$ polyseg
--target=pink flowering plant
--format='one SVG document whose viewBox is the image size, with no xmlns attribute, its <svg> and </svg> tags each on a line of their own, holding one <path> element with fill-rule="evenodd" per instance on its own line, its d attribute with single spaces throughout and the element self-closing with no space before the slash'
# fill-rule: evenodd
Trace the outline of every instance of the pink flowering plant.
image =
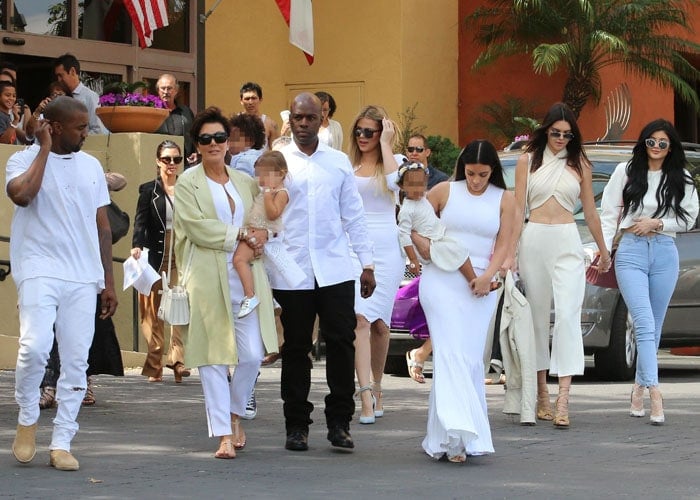
<svg viewBox="0 0 700 500">
<path fill-rule="evenodd" d="M 124 82 L 118 82 L 107 86 L 104 93 L 99 99 L 100 106 L 138 106 L 143 107 L 166 108 L 166 104 L 157 96 L 153 95 L 147 93 L 147 83 L 140 81 L 132 84 Z"/>
</svg>

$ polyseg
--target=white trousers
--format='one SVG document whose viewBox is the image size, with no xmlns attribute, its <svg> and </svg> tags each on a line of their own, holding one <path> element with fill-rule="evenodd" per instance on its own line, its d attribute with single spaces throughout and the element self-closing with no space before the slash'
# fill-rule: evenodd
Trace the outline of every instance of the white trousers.
<svg viewBox="0 0 700 500">
<path fill-rule="evenodd" d="M 229 382 L 227 378 L 229 373 L 229 365 L 206 365 L 198 367 L 204 395 L 208 425 L 209 437 L 232 435 L 231 414 L 244 415 L 247 401 L 254 387 L 265 352 L 261 336 L 257 309 L 246 317 L 235 320 L 235 339 L 239 361 Z"/>
<path fill-rule="evenodd" d="M 535 337 L 537 371 L 549 369 L 550 375 L 566 376 L 583 374 L 585 365 L 582 335 L 580 321 L 585 288 L 585 273 L 584 254 L 579 234 L 575 223 L 565 224 L 543 224 L 528 222 L 522 233 L 519 249 L 519 265 L 520 273 L 526 292 L 526 297 L 531 307 Z M 555 318 L 552 333 L 551 359 L 550 360 L 549 340 L 552 297 L 554 301 Z"/>
<path fill-rule="evenodd" d="M 35 424 L 39 419 L 40 386 L 54 338 L 54 325 L 61 363 L 56 395 L 58 405 L 50 448 L 70 451 L 70 444 L 79 427 L 76 420 L 86 389 L 86 374 L 89 349 L 93 338 L 96 309 L 97 285 L 69 282 L 53 278 L 33 278 L 22 281 L 18 289 L 18 301 L 20 325 L 19 348 L 16 369 L 15 399 L 19 407 L 18 423 L 26 426 Z"/>
</svg>

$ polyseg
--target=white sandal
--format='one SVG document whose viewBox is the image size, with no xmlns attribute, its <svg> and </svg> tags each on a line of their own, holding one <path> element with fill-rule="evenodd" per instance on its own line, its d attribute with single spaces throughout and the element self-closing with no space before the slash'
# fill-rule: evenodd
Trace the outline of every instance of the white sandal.
<svg viewBox="0 0 700 500">
<path fill-rule="evenodd" d="M 415 361 L 413 354 L 415 350 L 411 350 L 406 352 L 406 359 L 409 376 L 415 381 L 419 383 L 425 383 L 425 379 L 423 373 L 424 362 Z M 416 370 L 418 367 L 420 371 Z"/>
</svg>

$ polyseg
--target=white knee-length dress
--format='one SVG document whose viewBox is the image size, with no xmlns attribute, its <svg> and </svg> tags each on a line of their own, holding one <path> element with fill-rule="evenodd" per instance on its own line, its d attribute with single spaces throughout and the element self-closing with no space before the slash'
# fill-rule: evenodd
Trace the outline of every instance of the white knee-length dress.
<svg viewBox="0 0 700 500">
<path fill-rule="evenodd" d="M 459 271 L 447 272 L 433 265 L 424 267 L 418 294 L 426 317 L 432 340 L 434 373 L 429 405 L 427 433 L 421 445 L 427 454 L 435 458 L 460 454 L 477 455 L 493 453 L 493 449 L 485 396 L 483 356 L 489 323 L 497 303 L 497 295 L 492 293 L 485 297 L 476 297 L 471 291 L 467 281 Z M 447 229 L 446 234 L 456 239 L 467 248 L 476 274 L 481 275 L 488 265 L 500 224 L 500 206 L 503 190 L 491 184 L 480 196 L 470 194 L 464 181 L 450 183 L 449 199 L 440 216 Z"/>
<path fill-rule="evenodd" d="M 380 319 L 389 326 L 395 297 L 405 270 L 405 260 L 401 253 L 396 222 L 395 193 L 399 189 L 396 183 L 397 172 L 386 175 L 387 186 L 392 192 L 388 193 L 379 186 L 378 180 L 374 177 L 355 177 L 359 193 L 362 197 L 369 237 L 374 246 L 374 258 L 376 289 L 370 298 L 363 299 L 360 294 L 360 285 L 359 278 L 362 271 L 358 257 L 353 254 L 353 263 L 357 278 L 355 285 L 355 313 L 364 316 L 370 323 Z"/>
</svg>

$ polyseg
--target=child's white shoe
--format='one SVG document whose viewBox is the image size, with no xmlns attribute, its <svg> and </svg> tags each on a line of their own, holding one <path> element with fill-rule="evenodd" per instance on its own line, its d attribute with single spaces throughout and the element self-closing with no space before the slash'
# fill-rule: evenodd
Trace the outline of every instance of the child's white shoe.
<svg viewBox="0 0 700 500">
<path fill-rule="evenodd" d="M 241 306 L 237 318 L 243 318 L 253 312 L 259 304 L 259 300 L 255 294 L 251 297 L 245 297 L 241 303 Z"/>
</svg>

